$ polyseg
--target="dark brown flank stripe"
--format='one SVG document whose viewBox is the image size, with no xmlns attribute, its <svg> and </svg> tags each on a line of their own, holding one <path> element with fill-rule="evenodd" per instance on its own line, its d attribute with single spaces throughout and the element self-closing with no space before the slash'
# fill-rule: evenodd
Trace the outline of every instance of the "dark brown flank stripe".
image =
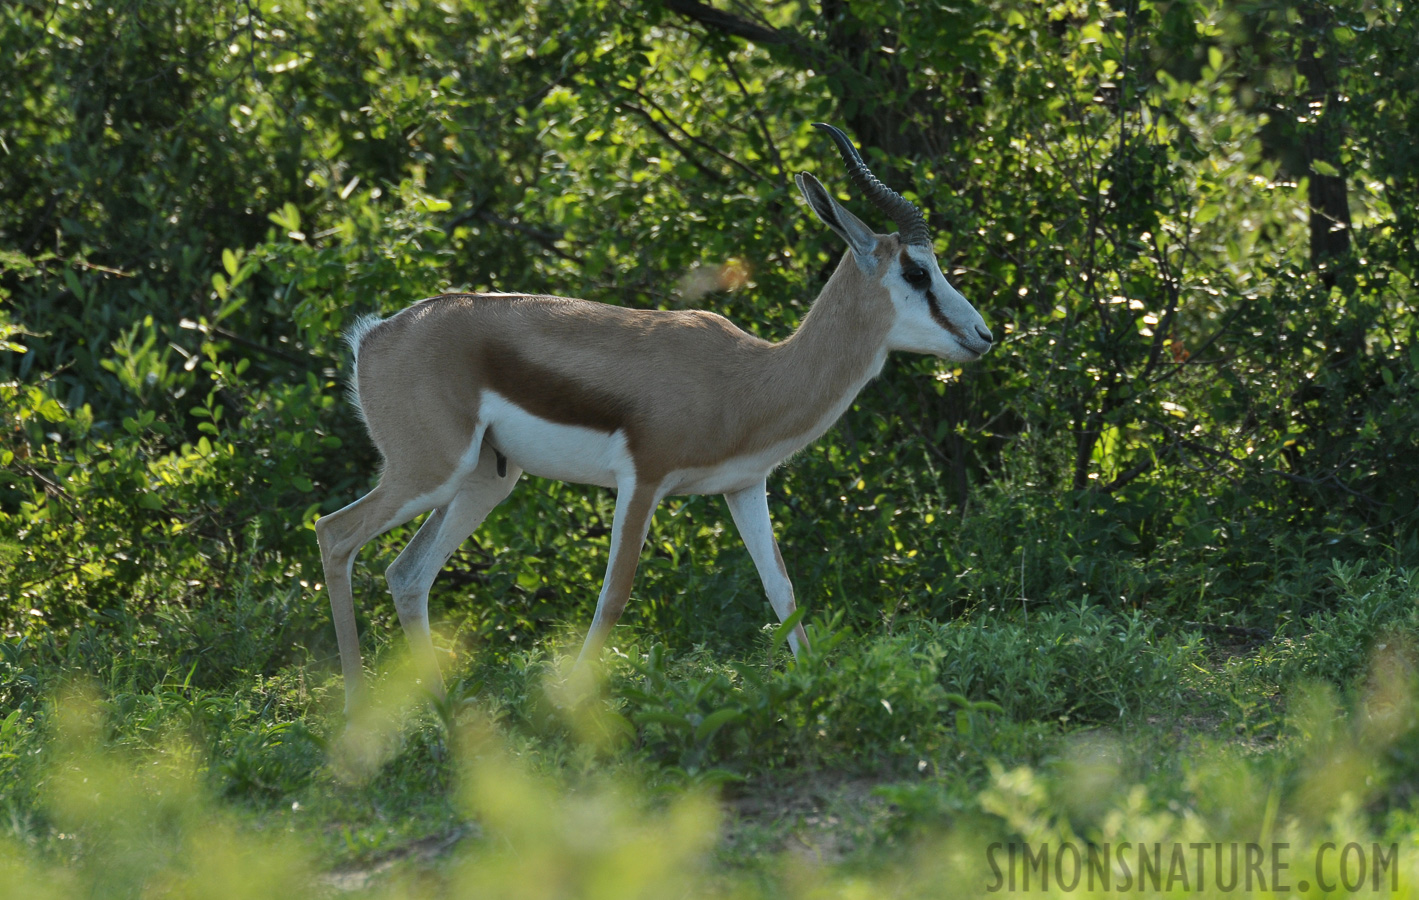
<svg viewBox="0 0 1419 900">
<path fill-rule="evenodd" d="M 490 341 L 483 345 L 475 363 L 483 384 L 525 411 L 547 421 L 612 433 L 629 425 L 635 411 L 622 398 L 588 387 L 573 377 L 536 364 L 523 357 L 513 346 Z M 560 300 L 564 298 L 533 294 L 505 294 L 493 297 L 475 292 L 450 292 L 426 298 L 419 303 L 464 300 Z M 506 473 L 506 458 L 494 444 L 500 477 Z"/>
<path fill-rule="evenodd" d="M 623 399 L 588 386 L 571 377 L 532 362 L 521 355 L 510 345 L 490 341 L 485 344 L 480 355 L 482 383 L 523 410 L 546 421 L 612 433 L 629 425 L 635 411 Z"/>
</svg>

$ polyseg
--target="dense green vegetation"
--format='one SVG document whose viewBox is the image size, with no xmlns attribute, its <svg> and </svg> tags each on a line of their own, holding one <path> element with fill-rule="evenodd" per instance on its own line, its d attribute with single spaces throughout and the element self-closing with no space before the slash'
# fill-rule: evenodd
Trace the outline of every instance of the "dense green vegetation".
<svg viewBox="0 0 1419 900">
<path fill-rule="evenodd" d="M 1419 16 L 1400 0 L 1189 0 L 749 3 L 689 0 L 285 2 L 22 0 L 0 10 L 0 896 L 271 896 L 297 882 L 370 895 L 977 895 L 992 878 L 985 848 L 997 841 L 1288 841 L 1297 878 L 1324 842 L 1396 845 L 1403 892 L 1419 868 L 1419 315 Z M 369 490 L 379 462 L 343 394 L 343 328 L 444 290 L 534 290 L 640 307 L 703 306 L 769 339 L 789 334 L 842 251 L 798 200 L 791 174 L 811 170 L 870 222 L 812 121 L 831 121 L 854 135 L 876 172 L 926 210 L 943 266 L 1002 341 L 979 365 L 895 357 L 828 437 L 788 462 L 770 483 L 770 505 L 817 651 L 794 665 L 721 500 L 679 497 L 660 509 L 596 698 L 573 702 L 558 668 L 590 616 L 606 559 L 612 496 L 530 477 L 448 564 L 431 600 L 451 699 L 426 704 L 404 673 L 398 623 L 380 574 L 413 531 L 399 528 L 364 551 L 355 584 L 380 712 L 368 728 L 347 733 L 313 521 Z"/>
</svg>

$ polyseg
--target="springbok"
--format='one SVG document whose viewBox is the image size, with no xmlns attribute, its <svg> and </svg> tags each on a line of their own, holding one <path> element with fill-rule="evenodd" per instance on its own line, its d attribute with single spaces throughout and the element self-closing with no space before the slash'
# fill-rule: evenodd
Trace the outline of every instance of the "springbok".
<svg viewBox="0 0 1419 900">
<path fill-rule="evenodd" d="M 943 277 L 922 212 L 873 176 L 844 132 L 817 123 L 835 141 L 855 187 L 900 229 L 896 235 L 875 234 L 807 172 L 795 180 L 810 208 L 849 248 L 795 333 L 777 344 L 750 335 L 719 315 L 699 310 L 637 310 L 576 299 L 523 294 L 445 294 L 417 303 L 386 319 L 366 317 L 348 335 L 357 363 L 352 385 L 355 402 L 384 461 L 379 484 L 366 496 L 316 522 L 346 687 L 347 713 L 361 700 L 362 671 L 351 585 L 353 560 L 368 540 L 423 513 L 433 511 L 385 574 L 422 680 L 437 697 L 443 690 L 427 617 L 428 591 L 447 559 L 511 491 L 521 472 L 617 490 L 607 572 L 577 666 L 596 657 L 626 604 L 655 507 L 668 495 L 722 493 L 780 621 L 796 610 L 793 589 L 773 534 L 765 479 L 782 461 L 825 433 L 881 368 L 889 350 L 905 350 L 962 362 L 978 360 L 994 341 L 981 316 Z M 788 637 L 795 657 L 808 645 L 801 624 Z"/>
</svg>

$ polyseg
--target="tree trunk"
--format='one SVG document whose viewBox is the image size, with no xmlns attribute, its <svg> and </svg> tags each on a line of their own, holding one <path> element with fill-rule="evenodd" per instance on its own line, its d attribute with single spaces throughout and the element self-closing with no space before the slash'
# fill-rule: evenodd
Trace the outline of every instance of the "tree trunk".
<svg viewBox="0 0 1419 900">
<path fill-rule="evenodd" d="M 1309 204 L 1310 258 L 1312 266 L 1322 270 L 1349 252 L 1351 223 L 1348 204 L 1347 186 L 1340 155 L 1344 127 L 1343 104 L 1340 97 L 1341 64 L 1336 46 L 1329 36 L 1332 25 L 1329 9 L 1320 2 L 1308 2 L 1302 12 L 1303 37 L 1297 68 L 1306 81 L 1301 139 L 1301 148 L 1309 179 L 1308 200 Z M 1333 272 L 1324 275 L 1327 285 L 1333 280 Z"/>
</svg>

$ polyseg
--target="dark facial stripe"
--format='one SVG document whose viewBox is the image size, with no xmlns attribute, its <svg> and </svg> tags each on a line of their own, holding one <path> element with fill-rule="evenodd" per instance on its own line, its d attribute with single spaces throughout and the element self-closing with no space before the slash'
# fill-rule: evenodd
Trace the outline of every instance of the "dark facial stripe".
<svg viewBox="0 0 1419 900">
<path fill-rule="evenodd" d="M 944 329 L 965 343 L 966 339 L 962 332 L 942 311 L 934 292 L 928 288 L 925 293 L 931 317 Z"/>
<path fill-rule="evenodd" d="M 936 323 L 962 341 L 966 341 L 965 335 L 961 331 L 942 311 L 939 301 L 929 286 L 924 291 L 930 314 Z M 910 266 L 919 266 L 904 249 L 899 256 L 899 263 L 904 271 Z"/>
</svg>

